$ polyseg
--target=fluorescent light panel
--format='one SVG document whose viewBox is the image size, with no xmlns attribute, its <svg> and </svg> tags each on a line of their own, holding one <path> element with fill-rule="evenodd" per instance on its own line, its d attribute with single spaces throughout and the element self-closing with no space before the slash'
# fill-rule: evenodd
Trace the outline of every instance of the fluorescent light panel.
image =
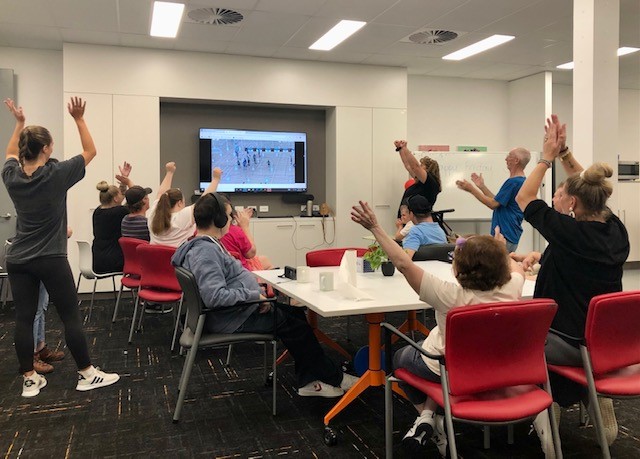
<svg viewBox="0 0 640 459">
<path fill-rule="evenodd" d="M 181 3 L 175 3 L 155 1 L 154 4 L 150 34 L 152 36 L 157 37 L 176 38 L 181 21 L 185 5 Z"/>
<path fill-rule="evenodd" d="M 494 35 L 485 39 L 443 57 L 442 59 L 449 60 L 461 60 L 495 47 L 498 46 L 515 38 L 514 36 L 502 35 Z"/>
<path fill-rule="evenodd" d="M 639 51 L 640 51 L 640 48 L 628 47 L 620 47 L 617 51 L 617 56 L 622 56 L 633 53 Z M 574 62 L 567 62 L 569 63 L 562 64 L 557 66 L 556 68 L 560 69 L 569 70 L 574 69 Z"/>
<path fill-rule="evenodd" d="M 317 50 L 329 51 L 363 27 L 367 23 L 360 21 L 342 20 L 308 48 L 310 49 Z"/>
</svg>

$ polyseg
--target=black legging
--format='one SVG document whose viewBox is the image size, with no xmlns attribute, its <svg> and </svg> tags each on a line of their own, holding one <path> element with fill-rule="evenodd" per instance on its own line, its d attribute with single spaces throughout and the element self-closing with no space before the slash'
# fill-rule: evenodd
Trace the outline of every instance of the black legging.
<svg viewBox="0 0 640 459">
<path fill-rule="evenodd" d="M 78 306 L 78 299 L 71 269 L 66 257 L 44 257 L 35 259 L 23 264 L 19 264 L 7 262 L 7 270 L 13 296 L 16 313 L 15 340 L 15 345 L 20 367 L 19 371 L 23 374 L 33 370 L 33 324 L 38 302 L 39 284 L 43 282 L 58 313 L 63 323 L 65 331 L 65 341 L 79 369 L 83 369 L 91 365 L 86 339 L 82 327 Z"/>
</svg>

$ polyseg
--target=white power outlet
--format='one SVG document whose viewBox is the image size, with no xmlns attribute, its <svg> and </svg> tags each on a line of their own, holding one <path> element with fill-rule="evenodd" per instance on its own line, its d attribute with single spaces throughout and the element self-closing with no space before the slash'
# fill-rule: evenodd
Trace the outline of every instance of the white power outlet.
<svg viewBox="0 0 640 459">
<path fill-rule="evenodd" d="M 300 206 L 301 208 L 300 207 L 301 212 L 307 211 L 306 210 L 306 205 L 302 205 Z"/>
<path fill-rule="evenodd" d="M 313 205 L 312 208 L 313 211 L 318 211 L 319 213 L 320 207 L 319 205 Z"/>
<path fill-rule="evenodd" d="M 269 206 L 267 205 L 263 205 L 259 206 L 259 210 L 262 214 L 263 213 L 269 212 Z"/>
</svg>

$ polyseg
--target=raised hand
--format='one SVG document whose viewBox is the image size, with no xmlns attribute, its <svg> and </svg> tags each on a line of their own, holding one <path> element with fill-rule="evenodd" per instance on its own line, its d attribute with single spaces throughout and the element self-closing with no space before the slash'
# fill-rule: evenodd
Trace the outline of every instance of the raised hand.
<svg viewBox="0 0 640 459">
<path fill-rule="evenodd" d="M 377 218 L 375 214 L 367 202 L 359 201 L 360 207 L 356 206 L 352 207 L 351 215 L 351 219 L 355 222 L 361 225 L 365 228 L 370 230 L 378 225 Z"/>
<path fill-rule="evenodd" d="M 471 175 L 471 179 L 474 184 L 478 187 L 480 188 L 480 187 L 484 186 L 484 180 L 481 172 L 481 174 L 472 173 Z"/>
<path fill-rule="evenodd" d="M 131 173 L 132 168 L 131 164 L 125 161 L 122 166 L 118 166 L 119 168 L 120 176 L 125 177 L 129 177 L 130 171 Z M 117 179 L 118 175 L 116 175 Z M 122 181 L 119 179 L 118 179 L 118 180 Z"/>
<path fill-rule="evenodd" d="M 79 120 L 83 118 L 84 112 L 85 112 L 86 102 L 81 99 L 83 98 L 77 97 L 71 97 L 70 101 L 68 104 L 68 110 L 70 114 L 75 120 Z"/>
<path fill-rule="evenodd" d="M 563 148 L 566 141 L 566 125 L 560 125 L 557 115 L 552 115 L 551 118 L 546 120 L 545 133 L 543 147 L 543 158 L 552 162 L 559 154 L 560 149 Z"/>
<path fill-rule="evenodd" d="M 494 235 L 494 239 L 499 242 L 504 244 L 506 246 L 507 241 L 505 237 L 501 234 L 500 227 L 497 225 L 495 228 Z"/>
<path fill-rule="evenodd" d="M 216 167 L 212 169 L 212 175 L 214 179 L 220 180 L 223 172 L 221 168 L 217 167 Z"/>
<path fill-rule="evenodd" d="M 407 144 L 408 143 L 404 140 L 397 140 L 393 142 L 395 143 L 394 144 L 397 150 L 398 149 L 406 148 Z"/>
<path fill-rule="evenodd" d="M 168 162 L 167 164 L 166 162 L 165 168 L 167 173 L 174 173 L 176 170 L 176 166 L 175 162 Z"/>
<path fill-rule="evenodd" d="M 244 228 L 248 226 L 250 222 L 250 218 L 252 217 L 253 213 L 253 209 L 251 208 L 246 208 L 241 211 L 237 212 L 235 219 L 238 226 L 242 228 Z"/>
<path fill-rule="evenodd" d="M 25 117 L 22 106 L 16 108 L 15 103 L 12 99 L 8 98 L 4 100 L 4 102 L 12 116 L 13 115 L 17 122 L 24 123 L 26 118 Z"/>
<path fill-rule="evenodd" d="M 471 183 L 464 179 L 460 180 L 457 180 L 456 183 L 457 187 L 462 190 L 469 192 L 471 191 L 473 186 Z"/>
<path fill-rule="evenodd" d="M 132 180 L 128 177 L 120 174 L 116 174 L 115 177 L 122 185 L 126 185 L 127 188 L 129 188 L 133 186 L 133 184 Z"/>
</svg>

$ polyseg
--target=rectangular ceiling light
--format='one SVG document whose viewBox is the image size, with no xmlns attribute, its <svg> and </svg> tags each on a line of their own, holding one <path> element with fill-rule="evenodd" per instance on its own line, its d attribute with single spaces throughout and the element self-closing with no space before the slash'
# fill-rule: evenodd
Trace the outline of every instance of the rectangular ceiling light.
<svg viewBox="0 0 640 459">
<path fill-rule="evenodd" d="M 332 49 L 346 39 L 363 27 L 367 23 L 360 21 L 342 20 L 313 44 L 308 49 L 328 51 Z"/>
<path fill-rule="evenodd" d="M 628 47 L 620 47 L 617 51 L 617 56 L 622 56 L 633 53 L 639 51 L 640 51 L 640 48 Z M 561 69 L 567 69 L 569 70 L 574 69 L 574 62 L 567 62 L 569 63 L 562 64 L 557 66 L 556 68 Z"/>
<path fill-rule="evenodd" d="M 181 21 L 185 5 L 181 3 L 176 3 L 155 1 L 154 4 L 150 34 L 152 36 L 157 37 L 176 38 Z"/>
<path fill-rule="evenodd" d="M 628 47 L 619 47 L 617 51 L 617 56 L 622 56 L 636 52 L 640 50 L 640 48 Z"/>
<path fill-rule="evenodd" d="M 514 36 L 502 35 L 494 35 L 443 57 L 441 59 L 450 60 L 461 60 L 495 47 L 507 42 L 515 38 Z"/>
</svg>

